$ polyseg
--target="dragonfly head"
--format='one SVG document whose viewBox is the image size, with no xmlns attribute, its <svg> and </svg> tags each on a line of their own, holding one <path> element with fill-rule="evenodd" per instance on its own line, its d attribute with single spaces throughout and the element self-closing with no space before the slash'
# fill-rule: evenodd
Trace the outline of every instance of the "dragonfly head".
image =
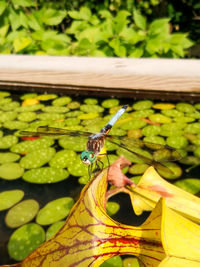
<svg viewBox="0 0 200 267">
<path fill-rule="evenodd" d="M 96 160 L 96 156 L 94 152 L 90 151 L 83 151 L 80 156 L 81 160 L 84 164 L 90 165 Z"/>
</svg>

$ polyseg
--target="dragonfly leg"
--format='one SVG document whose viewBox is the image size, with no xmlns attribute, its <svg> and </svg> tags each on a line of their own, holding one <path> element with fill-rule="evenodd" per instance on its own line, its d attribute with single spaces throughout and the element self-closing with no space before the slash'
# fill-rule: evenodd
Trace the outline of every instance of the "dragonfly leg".
<svg viewBox="0 0 200 267">
<path fill-rule="evenodd" d="M 104 168 L 104 164 L 101 160 L 97 159 L 96 164 L 97 169 L 102 170 Z M 101 167 L 100 167 L 98 163 L 102 164 L 101 165 Z"/>
<path fill-rule="evenodd" d="M 88 170 L 89 180 L 91 179 L 92 174 L 93 162 L 92 164 L 88 166 Z"/>
</svg>

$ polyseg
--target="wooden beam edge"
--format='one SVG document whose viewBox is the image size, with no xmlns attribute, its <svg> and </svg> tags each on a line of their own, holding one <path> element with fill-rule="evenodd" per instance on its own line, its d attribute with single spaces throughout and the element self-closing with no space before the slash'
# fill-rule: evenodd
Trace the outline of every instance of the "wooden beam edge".
<svg viewBox="0 0 200 267">
<path fill-rule="evenodd" d="M 109 87 L 116 88 L 166 91 L 200 93 L 200 60 L 160 59 L 139 59 L 117 58 L 97 58 L 75 57 L 34 56 L 8 55 L 0 55 L 0 82 L 13 82 L 18 83 L 22 82 L 29 83 L 54 84 L 63 85 L 111 88 Z"/>
</svg>

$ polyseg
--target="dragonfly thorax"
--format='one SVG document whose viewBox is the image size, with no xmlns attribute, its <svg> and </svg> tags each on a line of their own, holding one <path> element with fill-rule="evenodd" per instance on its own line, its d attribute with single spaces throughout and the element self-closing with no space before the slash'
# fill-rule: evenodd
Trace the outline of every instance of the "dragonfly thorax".
<svg viewBox="0 0 200 267">
<path fill-rule="evenodd" d="M 90 151 L 83 151 L 80 156 L 81 160 L 84 164 L 90 165 L 96 160 L 96 156 L 94 152 Z"/>
</svg>

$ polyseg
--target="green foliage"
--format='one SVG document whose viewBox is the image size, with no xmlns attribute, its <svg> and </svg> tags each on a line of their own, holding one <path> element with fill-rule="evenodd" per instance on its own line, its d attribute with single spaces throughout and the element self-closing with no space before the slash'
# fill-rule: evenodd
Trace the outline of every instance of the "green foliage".
<svg viewBox="0 0 200 267">
<path fill-rule="evenodd" d="M 133 0 L 121 1 L 122 0 L 86 1 L 77 0 L 66 3 L 63 1 L 11 0 L 8 5 L 8 1 L 0 0 L 0 53 L 5 54 L 13 53 L 20 54 L 55 55 L 64 55 L 122 57 L 185 57 L 186 51 L 193 44 L 188 38 L 186 33 L 170 33 L 169 19 L 165 18 L 155 19 L 150 23 L 147 17 L 136 8 L 141 6 Z M 158 0 L 151 0 L 150 4 L 154 6 L 158 4 Z M 83 1 L 83 6 L 79 6 Z"/>
</svg>

